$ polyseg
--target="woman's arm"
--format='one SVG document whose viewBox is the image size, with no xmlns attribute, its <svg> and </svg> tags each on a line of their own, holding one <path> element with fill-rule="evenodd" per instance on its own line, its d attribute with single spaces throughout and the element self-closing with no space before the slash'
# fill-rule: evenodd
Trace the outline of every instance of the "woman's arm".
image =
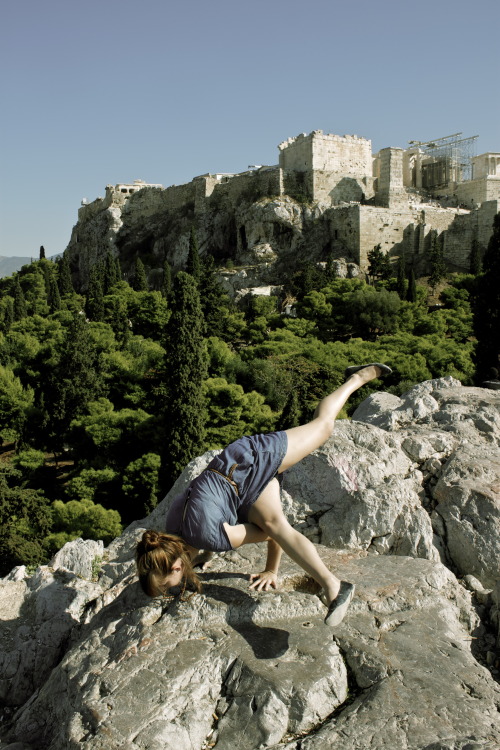
<svg viewBox="0 0 500 750">
<path fill-rule="evenodd" d="M 256 590 L 268 590 L 270 587 L 277 588 L 277 576 L 282 554 L 282 548 L 277 542 L 269 538 L 268 541 L 268 550 L 265 570 L 259 573 L 250 575 L 250 581 L 252 581 L 250 588 L 256 588 Z"/>
</svg>

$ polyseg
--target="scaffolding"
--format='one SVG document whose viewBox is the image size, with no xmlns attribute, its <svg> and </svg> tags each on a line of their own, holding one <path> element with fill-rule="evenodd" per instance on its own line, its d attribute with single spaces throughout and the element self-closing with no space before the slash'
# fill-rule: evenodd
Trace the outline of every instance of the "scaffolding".
<svg viewBox="0 0 500 750">
<path fill-rule="evenodd" d="M 422 186 L 427 189 L 446 186 L 453 182 L 458 183 L 472 179 L 472 159 L 475 155 L 475 146 L 478 135 L 462 138 L 462 132 L 425 142 L 417 141 L 409 141 L 410 146 L 417 148 L 423 153 L 422 166 Z"/>
</svg>

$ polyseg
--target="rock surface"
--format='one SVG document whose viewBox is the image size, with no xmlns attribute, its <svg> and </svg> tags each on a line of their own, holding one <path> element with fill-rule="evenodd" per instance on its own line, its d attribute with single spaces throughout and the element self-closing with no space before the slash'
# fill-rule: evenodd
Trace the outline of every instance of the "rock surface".
<svg viewBox="0 0 500 750">
<path fill-rule="evenodd" d="M 161 527 L 171 498 L 207 465 L 215 452 L 194 459 L 150 518 L 134 523 L 103 552 L 94 542 L 73 541 L 31 577 L 20 567 L 0 582 L 0 688 L 4 711 L 0 750 L 154 750 L 257 749 L 315 750 L 336 746 L 345 750 L 498 750 L 500 746 L 500 597 L 498 471 L 500 433 L 498 419 L 500 393 L 462 386 L 450 377 L 421 384 L 400 398 L 377 393 L 360 406 L 353 421 L 338 422 L 328 443 L 284 475 L 283 503 L 291 522 L 315 542 L 326 564 L 342 578 L 356 582 L 356 594 L 345 620 L 337 629 L 325 627 L 316 585 L 292 562 L 283 560 L 280 591 L 256 593 L 248 588 L 248 574 L 263 568 L 265 546 L 252 545 L 218 556 L 203 577 L 204 594 L 151 600 L 142 593 L 134 576 L 133 547 L 143 527 Z"/>
</svg>

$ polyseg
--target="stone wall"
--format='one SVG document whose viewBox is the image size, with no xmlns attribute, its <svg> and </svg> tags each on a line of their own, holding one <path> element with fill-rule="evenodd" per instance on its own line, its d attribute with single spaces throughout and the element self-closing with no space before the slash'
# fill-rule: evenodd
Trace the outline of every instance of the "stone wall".
<svg viewBox="0 0 500 750">
<path fill-rule="evenodd" d="M 461 183 L 456 186 L 455 192 L 460 203 L 467 206 L 474 207 L 478 204 L 488 201 L 496 201 L 500 200 L 500 177 L 483 177 L 481 178 L 472 180 Z"/>
<path fill-rule="evenodd" d="M 279 144 L 280 154 L 280 166 L 284 169 L 294 169 L 299 171 L 320 170 L 328 172 L 339 173 L 343 175 L 372 176 L 372 166 L 371 141 L 354 135 L 341 136 L 330 134 L 325 134 L 319 129 L 307 135 L 303 134 Z"/>
</svg>

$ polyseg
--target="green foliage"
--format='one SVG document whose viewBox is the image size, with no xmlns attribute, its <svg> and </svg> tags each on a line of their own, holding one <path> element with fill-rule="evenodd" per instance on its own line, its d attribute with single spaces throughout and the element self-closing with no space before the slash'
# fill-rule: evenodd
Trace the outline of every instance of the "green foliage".
<svg viewBox="0 0 500 750">
<path fill-rule="evenodd" d="M 135 260 L 133 277 L 132 278 L 131 285 L 134 290 L 139 292 L 143 292 L 148 290 L 148 286 L 146 274 L 143 262 L 138 255 Z"/>
<path fill-rule="evenodd" d="M 90 273 L 89 281 L 89 285 L 86 298 L 86 304 L 85 308 L 87 316 L 90 320 L 98 322 L 104 320 L 104 312 L 103 289 L 100 268 L 97 266 L 93 266 Z"/>
<path fill-rule="evenodd" d="M 444 259 L 444 248 L 443 244 L 444 240 L 444 234 L 438 235 L 436 230 L 431 230 L 431 242 L 430 249 L 428 254 L 430 266 L 430 270 L 429 283 L 433 291 L 446 275 L 446 265 Z"/>
<path fill-rule="evenodd" d="M 104 485 L 108 484 L 115 479 L 116 473 L 109 467 L 102 469 L 97 469 L 91 468 L 82 470 L 79 475 L 69 480 L 65 488 L 66 495 L 72 500 L 77 500 L 81 502 L 93 501 L 97 491 Z"/>
<path fill-rule="evenodd" d="M 286 430 L 300 425 L 302 416 L 299 401 L 299 392 L 294 388 L 290 393 L 281 414 L 276 427 L 277 430 Z"/>
<path fill-rule="evenodd" d="M 382 280 L 389 279 L 392 274 L 392 265 L 389 258 L 381 249 L 381 245 L 378 244 L 369 252 L 367 256 L 369 263 L 368 273 L 372 278 L 374 280 Z"/>
<path fill-rule="evenodd" d="M 31 565 L 37 565 L 47 560 L 47 553 L 43 545 L 42 541 L 49 531 L 52 521 L 52 515 L 49 502 L 42 492 L 32 489 L 27 489 L 19 485 L 20 479 L 20 473 L 12 468 L 2 466 L 0 470 L 0 576 L 5 576 L 13 566 L 22 564 Z"/>
<path fill-rule="evenodd" d="M 470 273 L 476 276 L 482 272 L 482 254 L 478 243 L 476 239 L 474 239 L 469 257 L 469 267 Z"/>
<path fill-rule="evenodd" d="M 18 273 L 15 278 L 13 311 L 14 315 L 14 320 L 21 320 L 26 317 L 28 313 L 27 310 L 26 302 L 23 291 L 20 284 L 19 277 Z"/>
<path fill-rule="evenodd" d="M 57 265 L 58 277 L 58 284 L 60 295 L 61 296 L 72 294 L 74 290 L 72 282 L 71 274 L 68 256 L 67 252 L 65 251 L 62 256 Z"/>
<path fill-rule="evenodd" d="M 106 510 L 101 504 L 96 504 L 90 500 L 72 500 L 66 503 L 56 500 L 53 504 L 53 532 L 47 536 L 45 543 L 51 551 L 55 551 L 63 544 L 75 538 L 80 537 L 86 539 L 101 540 L 108 545 L 115 537 L 120 535 L 122 529 L 120 515 L 116 510 Z"/>
<path fill-rule="evenodd" d="M 158 501 L 159 483 L 159 474 L 161 463 L 161 459 L 159 455 L 155 453 L 146 453 L 128 465 L 123 473 L 122 490 L 128 501 L 129 506 L 133 508 L 136 516 L 148 515 L 156 506 Z"/>
<path fill-rule="evenodd" d="M 413 267 L 410 270 L 407 289 L 406 294 L 406 300 L 411 303 L 417 302 L 417 288 L 415 274 Z"/>
<path fill-rule="evenodd" d="M 19 377 L 18 379 L 10 367 L 0 365 L 0 430 L 9 429 L 14 431 L 16 435 L 20 434 L 34 400 L 34 392 L 30 387 L 24 388 Z"/>
<path fill-rule="evenodd" d="M 198 281 L 201 275 L 201 266 L 198 242 L 195 228 L 192 226 L 190 231 L 189 248 L 185 271 Z"/>
<path fill-rule="evenodd" d="M 174 284 L 171 303 L 171 314 L 167 331 L 165 368 L 167 395 L 164 413 L 166 436 L 162 456 L 162 477 L 168 481 L 174 479 L 191 459 L 200 451 L 204 442 L 203 400 L 202 387 L 207 365 L 203 334 L 204 325 L 199 295 L 194 277 L 179 271 Z"/>
<path fill-rule="evenodd" d="M 161 293 L 164 298 L 168 299 L 171 291 L 172 281 L 172 274 L 171 267 L 168 261 L 166 259 L 163 266 L 163 276 L 161 289 Z"/>
<path fill-rule="evenodd" d="M 44 466 L 45 460 L 45 452 L 32 448 L 28 448 L 18 452 L 13 458 L 12 465 L 18 469 L 24 474 L 30 474 L 35 472 Z"/>
</svg>

